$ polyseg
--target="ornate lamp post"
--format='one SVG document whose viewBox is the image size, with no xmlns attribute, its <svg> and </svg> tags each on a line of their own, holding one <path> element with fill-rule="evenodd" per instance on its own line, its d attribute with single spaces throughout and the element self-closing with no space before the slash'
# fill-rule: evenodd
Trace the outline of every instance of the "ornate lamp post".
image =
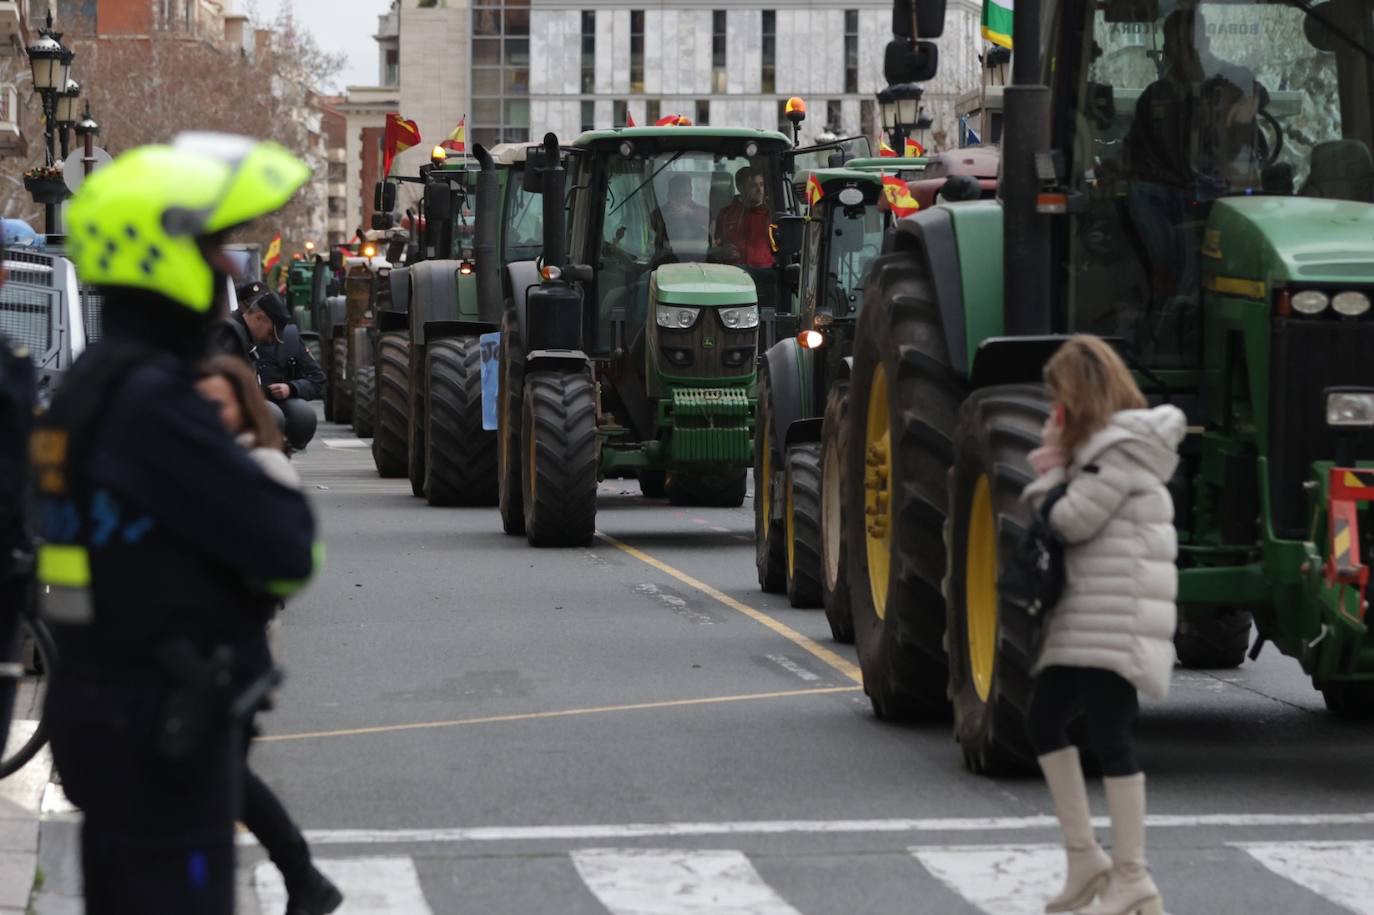
<svg viewBox="0 0 1374 915">
<path fill-rule="evenodd" d="M 80 108 L 81 84 L 74 79 L 69 78 L 63 90 L 57 93 L 57 99 L 55 107 L 55 119 L 59 133 L 60 155 L 64 161 L 70 151 L 70 134 L 80 116 Z"/>
<path fill-rule="evenodd" d="M 51 8 L 46 19 L 46 26 L 40 30 L 38 39 L 26 49 L 32 70 L 33 84 L 40 96 L 43 108 L 45 143 L 45 169 L 37 175 L 25 180 L 26 187 L 45 208 L 45 229 L 50 234 L 56 231 L 57 205 L 67 194 L 66 188 L 59 175 L 54 173 L 56 119 L 59 96 L 69 89 L 71 63 L 75 53 L 60 41 L 62 33 L 54 31 Z"/>
<path fill-rule="evenodd" d="M 923 126 L 920 104 L 923 90 L 919 83 L 910 82 L 890 85 L 881 90 L 877 94 L 883 125 L 892 136 L 892 146 L 899 156 L 905 155 L 905 140 L 921 127 L 930 125 L 928 119 Z"/>
<path fill-rule="evenodd" d="M 100 134 L 100 125 L 91 116 L 89 99 L 86 103 L 83 118 L 75 124 L 74 129 L 77 136 L 83 143 L 83 163 L 85 174 L 88 178 L 95 166 L 94 149 L 94 138 Z"/>
</svg>

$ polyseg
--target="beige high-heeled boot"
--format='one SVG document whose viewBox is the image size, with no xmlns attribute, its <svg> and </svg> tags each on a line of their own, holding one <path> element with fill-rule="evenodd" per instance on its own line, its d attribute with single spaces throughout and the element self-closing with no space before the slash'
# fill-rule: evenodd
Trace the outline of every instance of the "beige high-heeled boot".
<svg viewBox="0 0 1374 915">
<path fill-rule="evenodd" d="M 1067 860 L 1067 874 L 1064 889 L 1045 906 L 1046 913 L 1074 912 L 1091 902 L 1106 885 L 1112 862 L 1097 842 L 1091 824 L 1090 811 L 1079 753 L 1072 746 L 1037 758 L 1050 790 L 1061 829 Z"/>
<path fill-rule="evenodd" d="M 1112 867 L 1108 883 L 1096 902 L 1079 910 L 1081 915 L 1163 915 L 1163 906 L 1159 891 L 1148 873 L 1145 858 L 1145 777 L 1140 773 L 1130 776 L 1104 778 L 1104 784 L 1111 821 L 1112 843 Z"/>
</svg>

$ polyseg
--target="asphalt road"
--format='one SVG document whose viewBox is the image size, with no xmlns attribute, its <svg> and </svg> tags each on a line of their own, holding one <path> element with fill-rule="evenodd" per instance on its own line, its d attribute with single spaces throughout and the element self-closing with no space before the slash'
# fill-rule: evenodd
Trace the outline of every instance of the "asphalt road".
<svg viewBox="0 0 1374 915">
<path fill-rule="evenodd" d="M 994 780 L 966 774 L 947 725 L 902 727 L 876 722 L 859 687 L 852 647 L 832 643 L 822 612 L 791 610 L 782 598 L 759 593 L 754 579 L 751 508 L 682 510 L 642 498 L 632 480 L 603 483 L 596 542 L 587 548 L 537 551 L 502 533 L 495 509 L 435 509 L 412 497 L 407 482 L 377 479 L 368 449 L 350 447 L 347 429 L 323 425 L 318 443 L 297 460 L 319 512 L 328 550 L 327 571 L 282 617 L 279 655 L 289 676 L 252 762 L 307 828 L 322 862 L 352 892 L 343 912 L 832 915 L 894 912 L 1011 915 L 1040 912 L 1061 867 L 1047 793 L 1037 779 Z M 1331 719 L 1295 664 L 1270 650 L 1236 672 L 1178 672 L 1168 703 L 1148 703 L 1140 728 L 1142 761 L 1150 778 L 1152 865 L 1171 913 L 1374 913 L 1374 731 Z M 278 884 L 260 849 L 246 841 L 241 860 L 241 913 L 281 912 Z"/>
</svg>

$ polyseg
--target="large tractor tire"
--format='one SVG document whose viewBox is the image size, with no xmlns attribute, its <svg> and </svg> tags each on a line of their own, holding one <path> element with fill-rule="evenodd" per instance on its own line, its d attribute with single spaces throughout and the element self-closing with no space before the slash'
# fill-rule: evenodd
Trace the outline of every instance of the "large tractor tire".
<svg viewBox="0 0 1374 915">
<path fill-rule="evenodd" d="M 1029 508 L 1020 501 L 1021 492 L 1035 476 L 1026 456 L 1041 444 L 1040 431 L 1051 407 L 1043 388 L 1037 385 L 1004 385 L 979 390 L 965 403 L 954 439 L 955 461 L 949 477 L 952 510 L 945 530 L 950 567 L 945 587 L 950 668 L 950 693 L 954 710 L 955 735 L 962 748 L 965 764 L 974 773 L 999 774 L 1034 769 L 1035 755 L 1026 736 L 1025 717 L 1031 694 L 1037 629 L 1033 620 L 1021 609 L 1000 597 L 997 585 L 1006 558 L 1029 522 Z"/>
<path fill-rule="evenodd" d="M 947 474 L 953 460 L 952 438 L 966 382 L 950 367 L 939 309 L 924 269 L 911 253 L 899 252 L 877 258 L 868 275 L 864 305 L 858 324 L 849 394 L 852 423 L 845 459 L 850 472 L 844 482 L 845 540 L 855 638 L 865 688 L 877 717 L 891 720 L 932 720 L 948 718 L 943 582 L 945 574 L 944 526 L 947 507 Z"/>
<path fill-rule="evenodd" d="M 787 452 L 784 488 L 784 528 L 787 553 L 786 572 L 786 592 L 791 606 L 798 608 L 822 607 L 821 530 L 821 443 L 807 442 L 792 446 Z"/>
<path fill-rule="evenodd" d="M 742 505 L 747 493 L 747 469 L 714 472 L 674 471 L 667 477 L 666 488 L 671 505 L 688 507 L 738 507 Z"/>
<path fill-rule="evenodd" d="M 524 356 L 513 304 L 508 301 L 502 325 L 500 349 L 500 370 L 498 386 L 498 504 L 504 532 L 512 536 L 526 533 L 523 495 L 524 491 L 521 432 L 523 424 Z"/>
<path fill-rule="evenodd" d="M 537 547 L 572 546 L 589 544 L 595 532 L 599 461 L 594 381 L 585 372 L 534 371 L 525 378 L 521 441 L 524 448 L 522 481 L 523 487 L 524 527 L 530 544 Z"/>
<path fill-rule="evenodd" d="M 480 345 L 477 337 L 456 337 L 430 341 L 426 350 L 425 465 L 424 493 L 429 505 L 496 505 L 497 433 L 483 430 Z"/>
<path fill-rule="evenodd" d="M 380 335 L 378 343 L 377 363 L 379 372 L 376 434 L 373 443 L 373 457 L 380 475 L 386 478 L 397 478 L 406 476 L 407 463 L 409 352 L 410 342 L 405 332 L 388 332 Z"/>
<path fill-rule="evenodd" d="M 408 352 L 410 364 L 409 411 L 407 430 L 407 475 L 413 496 L 421 498 L 425 496 L 424 486 L 426 469 L 425 416 L 427 347 L 411 344 Z"/>
<path fill-rule="evenodd" d="M 785 531 L 775 518 L 773 480 L 776 471 L 781 470 L 780 443 L 773 443 L 771 386 L 766 372 L 760 374 L 755 432 L 754 461 L 754 519 L 757 579 L 761 590 L 767 593 L 783 593 L 786 588 L 786 548 Z"/>
<path fill-rule="evenodd" d="M 852 643 L 854 639 L 854 625 L 850 603 L 847 560 L 843 537 L 845 513 L 843 494 L 845 447 L 848 431 L 848 408 L 847 385 L 837 384 L 829 391 L 822 427 L 820 538 L 822 601 L 833 638 L 840 643 Z"/>
<path fill-rule="evenodd" d="M 1181 613 L 1174 642 L 1179 664 L 1185 668 L 1205 670 L 1214 669 L 1232 669 L 1240 666 L 1244 661 L 1249 647 L 1252 619 L 1251 611 L 1238 608 L 1228 608 L 1217 611 L 1215 615 L 1193 618 Z"/>
<path fill-rule="evenodd" d="M 665 497 L 667 476 L 666 472 L 661 470 L 639 469 L 636 474 L 641 490 L 642 495 L 647 498 L 659 499 Z"/>
<path fill-rule="evenodd" d="M 325 382 L 321 394 L 325 422 L 335 422 L 334 409 L 334 395 L 336 388 L 334 381 L 333 356 L 334 352 L 331 344 L 326 348 L 322 341 L 319 361 L 318 362 L 325 377 Z"/>
<path fill-rule="evenodd" d="M 373 438 L 375 419 L 377 410 L 376 397 L 376 371 L 374 366 L 365 366 L 357 369 L 354 380 L 354 394 L 353 429 L 356 436 L 360 438 Z"/>
<path fill-rule="evenodd" d="M 332 371 L 329 380 L 333 402 L 334 421 L 341 424 L 351 424 L 353 409 L 352 379 L 345 376 L 345 369 L 348 363 L 348 348 L 346 338 L 340 336 L 333 341 Z"/>
</svg>

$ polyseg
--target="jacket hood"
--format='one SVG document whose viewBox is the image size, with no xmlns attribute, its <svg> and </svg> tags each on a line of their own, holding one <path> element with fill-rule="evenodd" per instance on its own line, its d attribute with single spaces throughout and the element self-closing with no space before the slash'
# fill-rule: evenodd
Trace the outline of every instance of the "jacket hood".
<svg viewBox="0 0 1374 915">
<path fill-rule="evenodd" d="M 1107 426 L 1091 437 L 1074 456 L 1074 466 L 1081 467 L 1094 461 L 1110 449 L 1121 449 L 1145 470 L 1163 482 L 1167 482 L 1172 476 L 1179 460 L 1177 450 L 1186 433 L 1187 421 L 1182 411 L 1172 405 L 1163 405 L 1156 408 L 1119 411 L 1113 415 Z"/>
</svg>

